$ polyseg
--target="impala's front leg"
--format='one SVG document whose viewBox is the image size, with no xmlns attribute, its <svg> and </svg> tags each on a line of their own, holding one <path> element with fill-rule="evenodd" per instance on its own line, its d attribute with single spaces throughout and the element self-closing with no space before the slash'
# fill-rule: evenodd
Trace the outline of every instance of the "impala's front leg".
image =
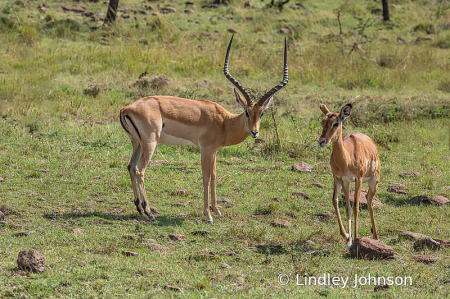
<svg viewBox="0 0 450 299">
<path fill-rule="evenodd" d="M 208 223 L 212 224 L 213 220 L 210 213 L 209 202 L 209 186 L 211 178 L 211 170 L 212 156 L 212 152 L 208 150 L 205 150 L 201 149 L 201 157 L 202 173 L 203 177 L 204 195 L 204 209 L 203 213 L 206 217 Z"/>
<path fill-rule="evenodd" d="M 354 237 L 356 240 L 357 236 L 358 226 L 357 222 L 359 209 L 359 202 L 361 193 L 362 183 L 362 177 L 360 178 L 356 178 L 355 183 L 355 194 L 353 210 L 354 216 Z"/>
<path fill-rule="evenodd" d="M 216 174 L 216 153 L 218 152 L 214 152 L 211 163 L 211 208 L 214 212 L 220 216 L 221 216 L 221 213 L 218 207 L 217 203 L 216 190 L 215 186 Z"/>
<path fill-rule="evenodd" d="M 349 249 L 352 243 L 351 226 L 351 209 L 349 191 L 349 182 L 343 181 L 342 182 L 342 188 L 344 193 L 346 204 L 346 211 L 348 227 L 347 246 Z"/>
<path fill-rule="evenodd" d="M 348 236 L 350 235 L 345 232 L 345 229 L 342 223 L 341 214 L 340 216 L 339 208 L 338 197 L 341 187 L 342 184 L 340 179 L 335 176 L 334 177 L 334 186 L 332 202 L 336 213 L 337 218 L 341 236 L 345 238 L 348 241 L 350 237 Z"/>
</svg>

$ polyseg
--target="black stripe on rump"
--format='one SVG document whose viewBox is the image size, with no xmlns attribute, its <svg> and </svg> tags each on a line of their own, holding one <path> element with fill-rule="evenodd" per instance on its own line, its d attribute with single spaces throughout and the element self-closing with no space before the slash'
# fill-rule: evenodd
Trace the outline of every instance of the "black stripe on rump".
<svg viewBox="0 0 450 299">
<path fill-rule="evenodd" d="M 132 120 L 129 116 L 125 115 L 124 118 L 125 118 L 126 116 L 131 123 L 136 131 L 140 140 L 141 137 L 140 134 L 137 128 Z"/>
</svg>

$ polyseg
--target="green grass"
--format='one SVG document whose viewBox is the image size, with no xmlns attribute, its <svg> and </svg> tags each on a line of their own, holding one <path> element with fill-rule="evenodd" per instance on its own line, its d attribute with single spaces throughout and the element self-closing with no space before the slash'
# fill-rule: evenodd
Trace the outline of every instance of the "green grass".
<svg viewBox="0 0 450 299">
<path fill-rule="evenodd" d="M 449 207 L 425 206 L 412 203 L 411 198 L 416 195 L 449 196 L 450 169 L 448 52 L 447 48 L 449 12 L 445 9 L 436 20 L 437 5 L 427 1 L 392 1 L 391 23 L 377 22 L 362 31 L 363 23 L 377 18 L 369 12 L 382 4 L 362 1 L 302 1 L 312 16 L 286 6 L 282 11 L 267 8 L 268 1 L 250 1 L 252 7 L 244 10 L 244 1 L 230 1 L 230 5 L 202 9 L 206 1 L 195 1 L 194 14 L 184 15 L 185 3 L 122 1 L 130 10 L 142 10 L 146 3 L 154 8 L 145 16 L 129 12 L 131 19 L 119 19 L 114 26 L 96 28 L 101 24 L 75 13 L 64 13 L 60 7 L 65 1 L 51 1 L 49 12 L 39 14 L 36 2 L 9 1 L 0 2 L 0 112 L 0 210 L 7 214 L 0 226 L 0 297 L 82 298 L 141 297 L 225 298 L 352 297 L 390 298 L 445 297 L 450 296 L 450 285 L 441 282 L 450 278 L 449 249 L 426 253 L 439 257 L 435 264 L 425 265 L 414 261 L 413 242 L 399 238 L 395 244 L 393 229 L 406 229 L 450 242 Z M 211 100 L 236 113 L 241 112 L 221 71 L 230 28 L 237 30 L 230 59 L 230 72 L 255 96 L 278 84 L 282 76 L 282 35 L 277 30 L 288 25 L 290 83 L 275 96 L 274 105 L 280 140 L 278 145 L 271 115 L 267 112 L 261 126 L 261 136 L 266 142 L 257 147 L 250 138 L 238 145 L 222 149 L 217 156 L 217 196 L 230 198 L 231 204 L 221 203 L 223 217 L 214 216 L 215 225 L 207 225 L 202 214 L 203 191 L 199 148 L 158 146 L 152 160 L 169 160 L 168 164 L 149 166 L 146 175 L 146 189 L 150 204 L 160 210 L 155 224 L 137 215 L 132 199 L 131 184 L 126 167 L 131 154 L 131 145 L 118 121 L 118 110 L 142 96 L 162 94 Z M 334 218 L 324 222 L 315 214 L 331 210 L 332 176 L 328 167 L 331 148 L 318 148 L 317 140 L 321 133 L 319 103 L 325 103 L 333 113 L 350 101 L 354 108 L 343 133 L 359 131 L 376 141 L 382 166 L 381 179 L 376 197 L 385 204 L 374 213 L 380 240 L 393 247 L 397 259 L 388 261 L 363 261 L 350 258 Z M 295 274 L 319 277 L 325 273 L 350 278 L 350 287 L 279 285 L 277 276 L 284 273 L 295 279 Z M 352 287 L 355 274 L 359 276 L 412 276 L 413 286 L 394 286 L 386 291 L 372 293 L 373 286 Z M 19 270 L 16 263 L 19 251 L 32 248 L 40 251 L 46 258 L 46 272 L 39 274 Z M 165 75 L 170 78 L 167 85 L 142 88 L 133 84 L 145 70 L 150 76 Z M 369 211 L 362 209 L 359 215 L 359 235 L 371 237 Z M 151 252 L 146 245 L 150 239 L 176 250 L 171 253 Z M 282 252 L 259 252 L 253 248 L 259 243 L 282 244 Z M 81 1 L 77 4 L 97 14 L 106 12 L 105 4 Z M 313 166 L 311 174 L 292 172 L 291 165 L 302 160 Z M 410 196 L 387 192 L 389 183 L 404 183 Z M 158 5 L 176 7 L 177 13 L 152 17 Z M 287 220 L 293 225 L 288 229 L 270 227 L 270 222 L 278 219 Z M 188 241 L 174 243 L 167 236 L 174 233 L 184 234 Z M 414 42 L 432 27 L 432 41 Z M 400 178 L 398 173 L 420 171 L 418 178 Z M 96 83 L 99 92 L 95 96 L 83 91 Z M 14 238 L 14 233 L 27 230 L 36 232 L 27 236 Z M 170 192 L 181 189 L 188 192 L 188 196 L 171 196 Z M 182 294 L 163 288 L 172 285 L 185 289 Z M 195 230 L 210 230 L 207 236 L 191 235 Z M 140 253 L 135 257 L 124 257 L 124 249 Z M 310 199 L 291 195 L 295 192 L 308 192 Z M 339 37 L 338 12 L 340 9 L 343 34 Z M 351 51 L 352 45 L 359 40 L 363 50 Z M 211 275 L 226 273 L 225 279 L 213 280 Z M 125 233 L 137 235 L 135 240 L 122 238 Z M 397 36 L 403 37 L 408 44 L 397 44 Z M 84 234 L 73 234 L 74 228 L 83 228 Z M 233 282 L 235 277 L 245 277 L 244 283 Z M 206 252 L 215 252 L 211 257 L 196 256 Z M 325 189 L 316 188 L 312 183 L 324 183 Z M 221 269 L 221 263 L 230 264 L 232 269 Z M 351 30 L 362 32 L 365 36 L 358 38 Z M 284 197 L 281 202 L 273 201 L 276 196 Z M 220 254 L 234 250 L 237 255 Z M 341 216 L 346 213 L 341 203 Z"/>
</svg>

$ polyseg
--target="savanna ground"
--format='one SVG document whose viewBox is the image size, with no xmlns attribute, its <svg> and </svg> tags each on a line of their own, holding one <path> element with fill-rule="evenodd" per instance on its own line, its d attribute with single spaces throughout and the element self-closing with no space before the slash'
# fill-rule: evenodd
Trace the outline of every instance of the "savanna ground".
<svg viewBox="0 0 450 299">
<path fill-rule="evenodd" d="M 382 5 L 371 1 L 302 1 L 303 9 L 269 7 L 269 1 L 250 0 L 250 8 L 244 8 L 244 1 L 230 1 L 212 8 L 207 1 L 195 1 L 195 8 L 180 1 L 121 1 L 118 20 L 115 25 L 101 26 L 107 5 L 101 2 L 79 1 L 46 1 L 47 8 L 39 8 L 44 1 L 5 0 L 0 2 L 0 202 L 0 209 L 6 216 L 0 227 L 0 297 L 34 298 L 77 297 L 87 298 L 134 297 L 184 297 L 188 298 L 285 297 L 378 297 L 401 298 L 450 297 L 450 266 L 449 249 L 424 252 L 439 258 L 436 263 L 427 265 L 414 261 L 413 242 L 399 237 L 392 229 L 403 229 L 450 241 L 449 206 L 427 206 L 410 201 L 414 195 L 450 196 L 449 120 L 450 112 L 450 3 L 443 1 L 391 1 L 391 22 L 383 22 L 370 11 Z M 199 148 L 159 146 L 152 159 L 170 162 L 149 167 L 146 173 L 146 189 L 151 205 L 160 210 L 155 224 L 138 215 L 132 202 L 131 185 L 126 167 L 132 147 L 118 120 L 119 109 L 143 96 L 159 94 L 211 100 L 236 113 L 241 112 L 233 97 L 231 85 L 222 75 L 222 65 L 231 29 L 237 30 L 230 58 L 230 73 L 257 97 L 282 79 L 283 39 L 288 36 L 290 83 L 275 96 L 273 113 L 266 113 L 260 130 L 262 145 L 249 138 L 241 144 L 223 149 L 218 154 L 218 196 L 228 198 L 231 203 L 221 203 L 223 217 L 214 216 L 215 225 L 207 225 L 203 215 Z M 354 107 L 343 133 L 358 131 L 368 135 L 377 143 L 382 168 L 377 197 L 385 204 L 374 212 L 380 240 L 393 247 L 396 259 L 383 261 L 352 260 L 339 233 L 335 217 L 323 222 L 316 214 L 331 210 L 332 177 L 328 164 L 331 148 L 320 149 L 316 143 L 321 132 L 319 103 L 325 103 L 334 113 L 349 101 Z M 318 276 L 324 275 L 351 277 L 348 287 L 278 285 L 279 274 Z M 412 286 L 392 286 L 389 290 L 373 293 L 373 286 L 352 287 L 355 276 L 412 277 Z M 46 256 L 46 272 L 39 274 L 17 269 L 17 252 L 34 248 Z M 360 209 L 359 235 L 371 237 L 368 210 Z M 93 18 L 61 9 L 61 4 L 82 6 L 94 14 Z M 256 243 L 282 244 L 281 252 L 257 252 Z M 170 254 L 151 251 L 146 245 L 150 239 L 174 250 Z M 302 160 L 313 166 L 311 173 L 292 172 L 291 165 Z M 404 183 L 409 196 L 386 191 L 389 183 Z M 145 70 L 149 77 L 163 76 L 148 86 L 134 83 Z M 275 228 L 269 224 L 276 219 L 289 220 L 291 228 Z M 187 236 L 186 242 L 172 242 L 167 235 L 177 233 Z M 399 178 L 400 172 L 421 172 L 417 178 Z M 18 238 L 12 234 L 28 230 L 36 233 Z M 168 5 L 177 10 L 171 14 L 158 13 Z M 186 190 L 188 196 L 171 196 L 173 190 Z M 308 192 L 310 199 L 291 195 L 295 192 Z M 206 236 L 190 234 L 198 229 L 210 231 Z M 121 253 L 126 250 L 137 252 L 139 256 L 127 257 Z M 168 285 L 180 287 L 183 293 L 163 288 Z M 135 234 L 135 239 L 124 238 L 122 234 Z M 224 278 L 212 279 L 211 275 L 226 274 Z M 84 234 L 73 234 L 76 228 L 84 229 Z M 311 184 L 324 183 L 324 190 Z M 231 266 L 230 270 L 221 267 L 222 262 Z M 346 213 L 341 203 L 341 216 Z M 281 195 L 281 202 L 272 200 Z"/>
</svg>

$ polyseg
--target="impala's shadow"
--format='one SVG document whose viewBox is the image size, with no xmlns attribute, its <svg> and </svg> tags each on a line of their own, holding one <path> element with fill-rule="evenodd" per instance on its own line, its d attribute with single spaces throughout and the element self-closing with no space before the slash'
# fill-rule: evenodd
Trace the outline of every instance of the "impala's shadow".
<svg viewBox="0 0 450 299">
<path fill-rule="evenodd" d="M 146 223 L 150 225 L 165 226 L 180 226 L 184 221 L 183 217 L 165 216 L 155 216 L 157 221 L 153 222 L 149 221 L 147 217 L 136 215 L 130 215 L 132 214 L 124 215 L 119 215 L 111 214 L 100 212 L 80 213 L 74 212 L 59 214 L 53 213 L 46 213 L 43 217 L 49 220 L 54 220 L 63 219 L 65 220 L 83 218 L 100 218 L 105 220 L 114 221 L 124 221 L 137 220 L 142 223 Z"/>
</svg>

